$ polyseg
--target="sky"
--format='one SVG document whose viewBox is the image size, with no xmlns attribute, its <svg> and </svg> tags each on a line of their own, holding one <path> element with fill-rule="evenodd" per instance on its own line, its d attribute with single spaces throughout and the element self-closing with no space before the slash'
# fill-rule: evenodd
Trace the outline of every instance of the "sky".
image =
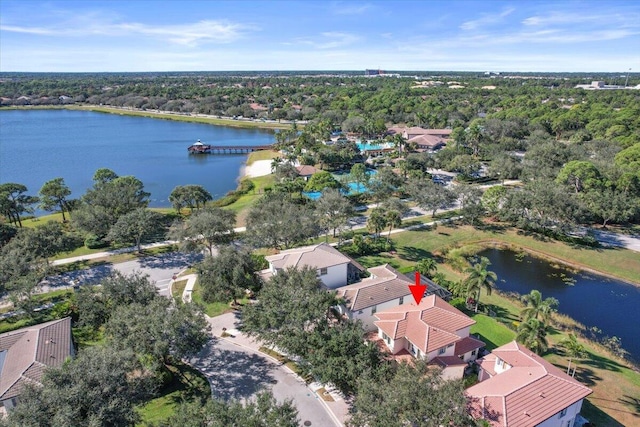
<svg viewBox="0 0 640 427">
<path fill-rule="evenodd" d="M 402 1 L 218 1 L 92 0 L 70 1 L 0 0 L 0 71 L 55 72 L 227 71 L 246 70 L 363 70 L 367 68 L 414 71 L 507 71 L 617 72 L 640 71 L 640 0 L 606 1 L 504 1 L 494 0 L 448 1 L 426 0 Z"/>
</svg>

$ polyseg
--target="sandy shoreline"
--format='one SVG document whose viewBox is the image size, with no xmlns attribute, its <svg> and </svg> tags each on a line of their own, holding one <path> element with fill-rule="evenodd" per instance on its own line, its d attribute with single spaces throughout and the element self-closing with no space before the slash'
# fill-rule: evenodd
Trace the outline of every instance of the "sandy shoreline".
<svg viewBox="0 0 640 427">
<path fill-rule="evenodd" d="M 245 177 L 256 177 L 265 176 L 271 174 L 271 166 L 272 160 L 256 160 L 250 165 L 246 165 L 243 167 L 242 176 Z"/>
</svg>

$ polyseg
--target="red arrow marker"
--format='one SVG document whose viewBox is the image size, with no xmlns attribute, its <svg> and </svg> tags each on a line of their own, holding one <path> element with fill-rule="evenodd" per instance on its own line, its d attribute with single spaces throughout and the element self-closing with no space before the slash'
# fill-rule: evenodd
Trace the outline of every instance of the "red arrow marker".
<svg viewBox="0 0 640 427">
<path fill-rule="evenodd" d="M 415 271 L 415 285 L 410 285 L 409 288 L 415 300 L 417 305 L 419 305 L 427 289 L 427 285 L 422 285 L 421 282 L 420 273 Z"/>
</svg>

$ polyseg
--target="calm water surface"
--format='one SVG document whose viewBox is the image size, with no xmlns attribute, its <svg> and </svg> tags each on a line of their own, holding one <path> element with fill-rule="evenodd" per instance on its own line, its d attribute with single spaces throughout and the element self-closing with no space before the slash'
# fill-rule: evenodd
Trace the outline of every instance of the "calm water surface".
<svg viewBox="0 0 640 427">
<path fill-rule="evenodd" d="M 544 260 L 529 256 L 519 257 L 515 252 L 495 249 L 488 249 L 479 254 L 488 258 L 492 264 L 489 268 L 497 274 L 498 278 L 496 285 L 499 290 L 527 294 L 534 289 L 538 289 L 544 298 L 553 297 L 559 301 L 558 311 L 569 316 L 588 327 L 597 326 L 606 336 L 616 336 L 622 339 L 622 347 L 627 350 L 635 361 L 640 361 L 640 335 L 637 330 L 640 323 L 640 287 L 601 276 L 582 272 L 575 273 L 555 266 Z M 573 286 L 564 282 L 563 276 L 575 280 Z"/>
<path fill-rule="evenodd" d="M 272 132 L 256 129 L 239 129 L 209 125 L 81 111 L 56 110 L 0 111 L 0 182 L 15 182 L 25 184 L 31 194 L 36 194 L 44 182 L 62 176 L 73 192 L 72 197 L 80 197 L 92 184 L 92 176 L 98 168 L 106 167 L 121 175 L 134 175 L 144 183 L 146 191 L 151 193 L 151 207 L 169 207 L 168 196 L 176 185 L 201 184 L 216 198 L 235 188 L 247 155 L 189 155 L 186 148 L 198 139 L 205 143 L 219 145 L 263 145 L 275 142 Z"/>
</svg>

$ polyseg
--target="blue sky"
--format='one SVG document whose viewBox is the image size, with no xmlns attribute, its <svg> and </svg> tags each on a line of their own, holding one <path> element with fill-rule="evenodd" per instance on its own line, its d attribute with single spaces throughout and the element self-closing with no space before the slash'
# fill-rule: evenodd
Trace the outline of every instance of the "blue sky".
<svg viewBox="0 0 640 427">
<path fill-rule="evenodd" d="M 0 0 L 0 71 L 56 71 L 61 72 L 251 70 L 361 70 L 369 67 L 391 70 L 558 71 L 640 71 L 640 2 L 636 0 L 612 1 L 403 1 L 210 1 L 96 0 L 68 1 Z"/>
</svg>

